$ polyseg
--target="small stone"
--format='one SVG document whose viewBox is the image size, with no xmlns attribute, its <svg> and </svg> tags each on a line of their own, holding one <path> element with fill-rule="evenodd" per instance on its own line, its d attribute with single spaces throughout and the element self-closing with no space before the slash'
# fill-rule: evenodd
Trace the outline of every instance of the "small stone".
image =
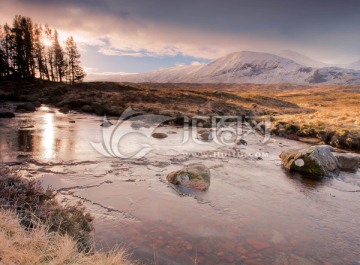
<svg viewBox="0 0 360 265">
<path fill-rule="evenodd" d="M 217 253 L 217 256 L 220 257 L 224 256 L 224 252 L 222 251 L 221 251 Z"/>
<path fill-rule="evenodd" d="M 193 249 L 191 245 L 189 244 L 187 244 L 186 247 L 187 250 L 192 250 Z"/>
<path fill-rule="evenodd" d="M 25 103 L 17 106 L 16 111 L 23 111 L 32 112 L 36 110 L 36 108 L 32 103 L 28 102 Z"/>
<path fill-rule="evenodd" d="M 242 139 L 241 139 L 235 144 L 240 145 L 247 145 L 247 141 L 246 141 Z"/>
<path fill-rule="evenodd" d="M 234 262 L 234 257 L 231 255 L 230 255 L 226 257 L 227 262 L 231 263 Z"/>
<path fill-rule="evenodd" d="M 14 118 L 15 116 L 15 114 L 11 112 L 0 112 L 0 118 Z"/>
<path fill-rule="evenodd" d="M 69 113 L 69 109 L 67 108 L 60 108 L 59 111 L 60 112 L 64 114 L 65 114 Z"/>
<path fill-rule="evenodd" d="M 41 106 L 41 103 L 38 101 L 32 102 L 32 104 L 37 108 Z"/>
<path fill-rule="evenodd" d="M 153 132 L 152 137 L 158 139 L 163 139 L 168 137 L 167 134 L 163 133 L 154 133 Z"/>
<path fill-rule="evenodd" d="M 271 246 L 269 243 L 261 241 L 259 241 L 255 239 L 248 239 L 247 241 L 251 246 L 257 250 L 260 250 L 265 249 Z"/>
</svg>

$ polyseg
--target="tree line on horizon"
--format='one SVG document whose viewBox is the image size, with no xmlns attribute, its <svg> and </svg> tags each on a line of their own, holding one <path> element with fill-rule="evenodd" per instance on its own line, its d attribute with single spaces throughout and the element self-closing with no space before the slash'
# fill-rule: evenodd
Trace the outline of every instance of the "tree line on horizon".
<svg viewBox="0 0 360 265">
<path fill-rule="evenodd" d="M 64 45 L 61 45 L 57 30 L 51 29 L 48 25 L 34 24 L 31 18 L 18 15 L 14 18 L 12 27 L 7 23 L 2 27 L 0 27 L 0 79 L 18 80 L 38 78 L 42 80 L 48 80 L 54 82 L 66 82 L 72 84 L 82 81 L 86 75 L 85 71 L 80 64 L 80 53 L 72 36 L 68 37 Z"/>
</svg>

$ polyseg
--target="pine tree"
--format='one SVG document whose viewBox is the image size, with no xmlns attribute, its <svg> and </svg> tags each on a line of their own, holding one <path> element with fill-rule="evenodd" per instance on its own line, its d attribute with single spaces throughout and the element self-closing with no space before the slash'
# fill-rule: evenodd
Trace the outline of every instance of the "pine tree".
<svg viewBox="0 0 360 265">
<path fill-rule="evenodd" d="M 70 36 L 66 41 L 66 45 L 67 61 L 68 59 L 67 66 L 67 72 L 66 70 L 67 80 L 68 80 L 70 84 L 74 84 L 76 82 L 81 82 L 86 75 L 83 69 L 80 65 L 80 54 L 77 48 L 77 46 L 72 36 Z"/>
<path fill-rule="evenodd" d="M 4 35 L 1 28 L 0 29 L 0 76 L 1 78 L 6 76 L 6 70 L 5 55 L 5 51 L 3 45 Z"/>
<path fill-rule="evenodd" d="M 50 71 L 50 75 L 51 81 L 55 82 L 54 67 L 54 53 L 52 45 L 46 48 L 46 56 Z M 49 41 L 51 41 L 53 40 L 52 29 L 47 25 L 45 25 L 45 34 Z"/>
<path fill-rule="evenodd" d="M 80 82 L 86 74 L 80 64 L 80 54 L 72 37 L 67 40 L 65 53 L 59 41 L 59 37 L 57 31 L 53 31 L 47 24 L 44 28 L 37 24 L 33 25 L 31 18 L 16 15 L 11 28 L 6 22 L 2 30 L 0 26 L 0 78 L 25 79 L 38 77 L 44 79 L 62 82 L 67 80 L 71 83 Z M 50 45 L 45 45 L 44 40 L 49 40 Z"/>
<path fill-rule="evenodd" d="M 35 63 L 33 55 L 34 51 L 33 40 L 33 24 L 31 18 L 26 17 L 22 17 L 21 20 L 21 24 L 24 36 L 24 48 L 26 75 L 27 78 L 35 78 Z"/>
<path fill-rule="evenodd" d="M 14 37 L 12 45 L 12 49 L 14 50 L 13 62 L 15 67 L 16 76 L 17 75 L 21 78 L 31 78 L 35 76 L 35 65 L 33 57 L 33 27 L 32 22 L 30 18 L 24 17 L 17 15 L 14 20 L 13 27 L 11 31 Z"/>
<path fill-rule="evenodd" d="M 13 37 L 10 26 L 6 23 L 4 26 L 4 30 L 3 34 L 4 36 L 2 42 L 3 49 L 4 51 L 4 55 L 6 76 L 9 77 L 13 75 L 14 74 L 13 55 Z"/>
<path fill-rule="evenodd" d="M 42 79 L 48 78 L 47 67 L 46 65 L 45 46 L 43 43 L 43 29 L 41 25 L 36 24 L 34 27 L 34 57 L 36 61 L 38 73 L 39 73 L 39 78 Z"/>
</svg>

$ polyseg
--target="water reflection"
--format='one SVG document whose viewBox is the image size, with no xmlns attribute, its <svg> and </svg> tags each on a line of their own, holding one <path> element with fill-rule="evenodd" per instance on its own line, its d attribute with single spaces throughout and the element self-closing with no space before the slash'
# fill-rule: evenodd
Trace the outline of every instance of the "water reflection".
<svg viewBox="0 0 360 265">
<path fill-rule="evenodd" d="M 332 180 L 329 178 L 325 178 L 319 179 L 313 178 L 309 175 L 304 174 L 306 173 L 294 172 L 290 172 L 286 170 L 284 170 L 284 172 L 288 178 L 289 179 L 290 179 L 292 183 L 301 188 L 308 190 L 316 190 L 327 185 L 325 184 Z"/>
<path fill-rule="evenodd" d="M 55 116 L 51 113 L 46 113 L 44 116 L 44 128 L 42 136 L 43 158 L 44 157 L 45 159 L 49 159 L 54 157 L 54 137 L 55 139 L 54 131 L 54 127 L 53 116 Z"/>
<path fill-rule="evenodd" d="M 30 156 L 40 161 L 42 160 L 47 161 L 56 159 L 63 160 L 81 159 L 85 157 L 89 159 L 101 156 L 93 150 L 90 144 L 98 134 L 100 130 L 99 122 L 90 117 L 85 121 L 83 115 L 77 114 L 69 114 L 65 115 L 56 111 L 57 110 L 43 106 L 33 113 L 24 113 L 20 114 L 14 119 L 0 119 L 0 162 L 6 162 L 15 161 L 19 157 Z"/>
<path fill-rule="evenodd" d="M 19 130 L 17 136 L 18 147 L 18 151 L 27 152 L 32 152 L 33 150 L 33 135 L 31 130 Z"/>
</svg>

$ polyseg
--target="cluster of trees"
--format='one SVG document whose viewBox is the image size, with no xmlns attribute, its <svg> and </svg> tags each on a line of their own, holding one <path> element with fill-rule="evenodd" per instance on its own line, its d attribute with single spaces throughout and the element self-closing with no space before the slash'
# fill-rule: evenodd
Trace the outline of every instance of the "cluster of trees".
<svg viewBox="0 0 360 265">
<path fill-rule="evenodd" d="M 0 28 L 0 79 L 31 79 L 38 78 L 55 82 L 67 82 L 71 84 L 82 81 L 86 74 L 80 64 L 80 55 L 75 41 L 71 35 L 66 41 L 65 45 L 61 45 L 57 31 L 50 28 L 48 25 L 34 24 L 30 18 L 17 15 L 14 19 L 12 27 L 7 24 Z"/>
</svg>

